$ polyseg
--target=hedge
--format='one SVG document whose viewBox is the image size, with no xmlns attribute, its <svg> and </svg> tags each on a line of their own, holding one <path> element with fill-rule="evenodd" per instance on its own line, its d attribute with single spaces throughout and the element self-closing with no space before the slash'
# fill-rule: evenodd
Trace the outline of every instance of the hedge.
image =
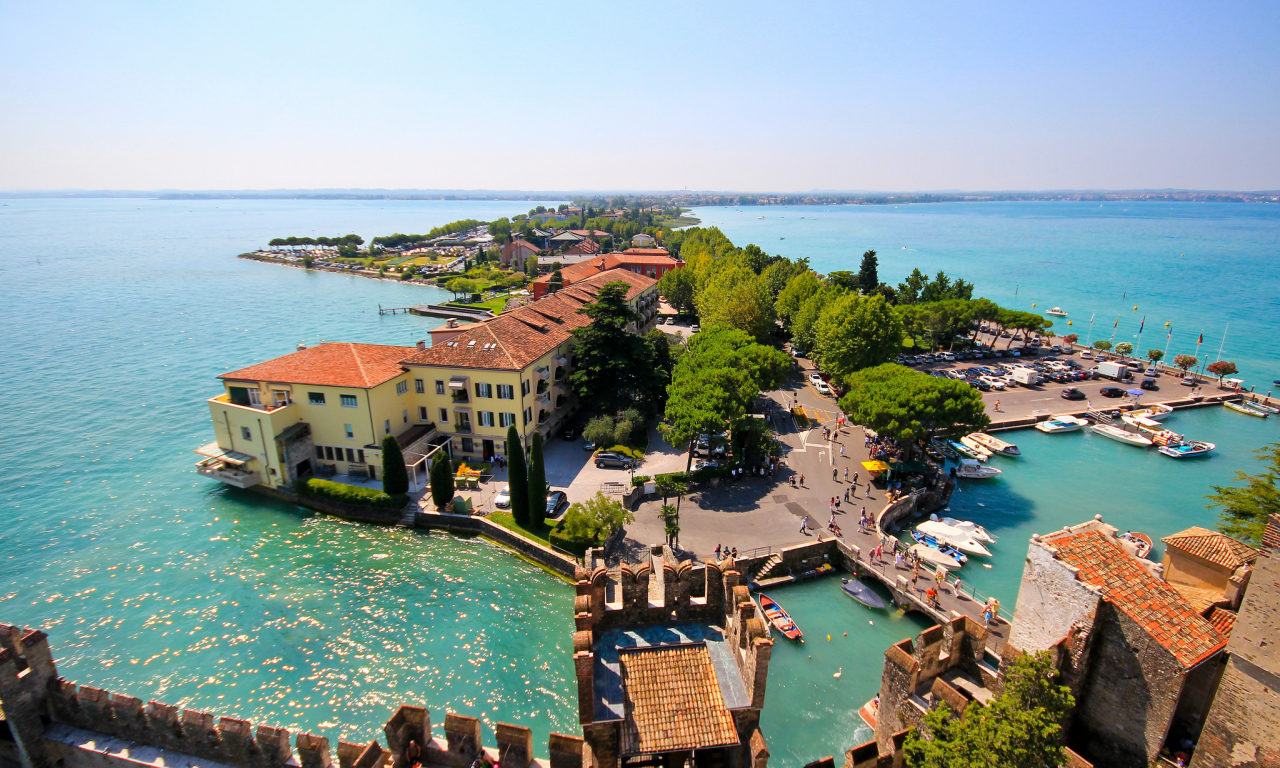
<svg viewBox="0 0 1280 768">
<path fill-rule="evenodd" d="M 633 459 L 643 459 L 645 454 L 644 450 L 635 449 L 622 445 L 616 445 L 610 448 L 604 449 L 604 451 L 617 453 Z"/>
<path fill-rule="evenodd" d="M 642 485 L 646 482 L 650 481 L 653 477 L 646 475 L 639 476 L 635 476 L 632 480 L 632 486 L 638 486 Z"/>
<path fill-rule="evenodd" d="M 595 539 L 583 539 L 565 536 L 560 533 L 559 525 L 548 534 L 548 541 L 554 546 L 579 556 L 584 555 L 586 550 L 591 547 L 600 545 L 599 541 Z"/>
<path fill-rule="evenodd" d="M 408 503 L 408 496 L 404 494 L 390 495 L 380 490 L 355 486 L 315 478 L 299 479 L 294 488 L 301 495 L 322 497 L 338 502 L 353 505 L 397 509 Z"/>
</svg>

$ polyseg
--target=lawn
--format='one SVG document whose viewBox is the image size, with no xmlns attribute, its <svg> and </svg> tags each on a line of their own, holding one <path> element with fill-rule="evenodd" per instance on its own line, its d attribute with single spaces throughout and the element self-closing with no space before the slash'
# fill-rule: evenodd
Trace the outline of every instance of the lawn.
<svg viewBox="0 0 1280 768">
<path fill-rule="evenodd" d="M 495 511 L 488 515 L 489 520 L 518 534 L 534 540 L 545 546 L 550 547 L 551 545 L 547 537 L 553 528 L 545 525 L 537 532 L 519 525 L 510 512 L 502 511 Z"/>
<path fill-rule="evenodd" d="M 485 301 L 473 303 L 451 302 L 446 303 L 446 306 L 453 306 L 463 308 L 471 308 L 486 309 L 496 314 L 500 314 L 503 308 L 510 297 L 504 294 Z"/>
</svg>

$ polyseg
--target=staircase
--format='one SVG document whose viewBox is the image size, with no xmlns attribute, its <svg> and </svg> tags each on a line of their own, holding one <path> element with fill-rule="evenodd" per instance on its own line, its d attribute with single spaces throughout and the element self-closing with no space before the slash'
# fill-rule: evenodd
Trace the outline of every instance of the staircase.
<svg viewBox="0 0 1280 768">
<path fill-rule="evenodd" d="M 762 563 L 753 576 L 754 580 L 759 581 L 770 577 L 773 570 L 782 564 L 782 559 L 777 553 L 773 553 Z"/>
<path fill-rule="evenodd" d="M 1097 423 L 1108 424 L 1113 424 L 1114 422 L 1113 418 L 1107 414 L 1097 409 L 1094 409 L 1087 411 L 1086 416 Z"/>
<path fill-rule="evenodd" d="M 417 505 L 411 503 L 405 507 L 403 517 L 395 524 L 399 527 L 416 528 L 416 521 Z"/>
</svg>

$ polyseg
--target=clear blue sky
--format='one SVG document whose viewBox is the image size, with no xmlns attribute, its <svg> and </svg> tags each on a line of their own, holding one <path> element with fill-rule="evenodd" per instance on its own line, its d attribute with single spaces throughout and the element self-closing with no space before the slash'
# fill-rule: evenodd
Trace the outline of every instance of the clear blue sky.
<svg viewBox="0 0 1280 768">
<path fill-rule="evenodd" d="M 349 2 L 88 3 L 0 1 L 0 189 L 210 189 L 351 187 L 504 189 L 943 190 L 1184 187 L 1247 190 L 1280 188 L 1280 2 L 993 2 L 621 3 Z"/>
</svg>

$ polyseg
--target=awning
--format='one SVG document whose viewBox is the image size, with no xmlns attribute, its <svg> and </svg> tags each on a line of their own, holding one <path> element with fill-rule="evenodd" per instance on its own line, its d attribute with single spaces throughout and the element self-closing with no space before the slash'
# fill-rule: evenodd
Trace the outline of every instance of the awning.
<svg viewBox="0 0 1280 768">
<path fill-rule="evenodd" d="M 451 379 L 448 383 L 449 388 L 460 390 L 467 390 L 467 379 L 456 377 Z"/>
<path fill-rule="evenodd" d="M 234 465 L 242 465 L 254 461 L 256 457 L 251 455 L 225 449 L 221 448 L 216 442 L 212 442 L 195 450 L 196 453 L 214 459 L 219 459 Z"/>
<path fill-rule="evenodd" d="M 304 422 L 299 422 L 285 428 L 280 434 L 275 437 L 275 440 L 282 442 L 287 442 L 296 438 L 304 436 L 310 432 L 310 427 L 308 423 Z"/>
<path fill-rule="evenodd" d="M 867 470 L 875 472 L 882 472 L 889 469 L 889 465 L 883 461 L 877 460 L 867 461 L 861 462 L 861 465 Z"/>
</svg>

